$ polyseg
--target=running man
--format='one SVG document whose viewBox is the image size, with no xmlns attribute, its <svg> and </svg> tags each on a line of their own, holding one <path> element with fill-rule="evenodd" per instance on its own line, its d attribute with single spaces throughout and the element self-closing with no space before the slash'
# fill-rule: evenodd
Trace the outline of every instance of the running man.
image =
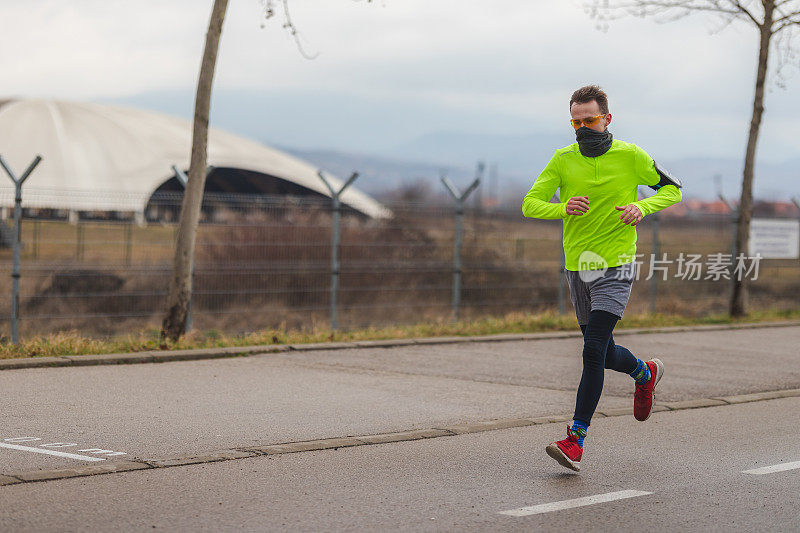
<svg viewBox="0 0 800 533">
<path fill-rule="evenodd" d="M 611 123 L 607 95 L 597 86 L 591 85 L 576 90 L 570 99 L 570 112 L 577 142 L 556 152 L 524 198 L 523 213 L 526 217 L 563 220 L 563 242 L 566 272 L 571 298 L 584 339 L 582 375 L 578 389 L 573 424 L 567 427 L 567 438 L 550 444 L 546 449 L 547 454 L 566 467 L 579 472 L 585 437 L 602 392 L 605 368 L 628 374 L 635 380 L 634 415 L 639 422 L 649 419 L 653 403 L 653 392 L 664 372 L 664 365 L 658 358 L 644 362 L 622 346 L 615 344 L 612 333 L 628 302 L 636 268 L 636 225 L 646 216 L 681 201 L 680 182 L 654 162 L 646 152 L 636 145 L 614 139 L 607 127 Z M 657 191 L 652 197 L 637 201 L 639 185 L 646 185 Z M 556 190 L 560 191 L 561 203 L 549 203 Z"/>
</svg>

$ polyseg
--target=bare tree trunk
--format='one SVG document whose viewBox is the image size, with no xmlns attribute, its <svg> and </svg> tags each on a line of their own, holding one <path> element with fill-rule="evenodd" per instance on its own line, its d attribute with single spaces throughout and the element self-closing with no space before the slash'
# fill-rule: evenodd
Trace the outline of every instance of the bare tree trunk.
<svg viewBox="0 0 800 533">
<path fill-rule="evenodd" d="M 161 337 L 176 340 L 184 333 L 192 287 L 191 286 L 195 241 L 206 177 L 208 129 L 211 92 L 221 32 L 229 0 L 215 0 L 210 19 L 200 71 L 196 94 L 190 166 L 188 180 L 183 199 L 174 259 L 173 272 L 170 283 L 166 312 L 162 325 Z"/>
<path fill-rule="evenodd" d="M 760 28 L 760 46 L 752 116 L 744 166 L 742 185 L 738 214 L 736 242 L 736 253 L 747 255 L 748 251 L 750 226 L 752 216 L 753 200 L 753 186 L 756 149 L 760 126 L 764 109 L 763 100 L 773 20 L 774 0 L 763 0 L 765 13 L 763 22 Z M 746 315 L 748 299 L 748 281 L 745 275 L 740 279 L 734 279 L 729 312 L 732 317 L 740 317 Z"/>
</svg>

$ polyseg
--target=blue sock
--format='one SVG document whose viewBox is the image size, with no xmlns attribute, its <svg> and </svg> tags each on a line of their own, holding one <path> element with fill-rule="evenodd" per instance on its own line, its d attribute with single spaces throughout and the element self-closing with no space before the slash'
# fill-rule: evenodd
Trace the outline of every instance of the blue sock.
<svg viewBox="0 0 800 533">
<path fill-rule="evenodd" d="M 575 420 L 574 419 L 571 429 L 574 434 L 578 437 L 578 442 L 579 446 L 583 447 L 583 442 L 587 432 L 588 426 L 582 422 Z"/>
<path fill-rule="evenodd" d="M 642 385 L 648 382 L 651 376 L 649 368 L 641 359 L 637 359 L 637 366 L 635 370 L 628 375 L 632 376 L 638 384 Z"/>
</svg>

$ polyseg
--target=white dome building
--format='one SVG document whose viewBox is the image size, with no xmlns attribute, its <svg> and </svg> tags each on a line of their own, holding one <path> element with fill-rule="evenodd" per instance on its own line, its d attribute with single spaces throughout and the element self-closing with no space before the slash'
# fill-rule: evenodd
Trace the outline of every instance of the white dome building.
<svg viewBox="0 0 800 533">
<path fill-rule="evenodd" d="M 156 191 L 181 191 L 174 177 L 173 164 L 186 172 L 189 165 L 192 125 L 190 121 L 154 112 L 98 104 L 36 99 L 0 101 L 0 155 L 19 177 L 38 153 L 43 159 L 23 186 L 23 207 L 72 211 L 113 211 L 132 212 L 142 219 L 146 207 Z M 310 163 L 252 140 L 212 128 L 209 132 L 208 165 L 215 167 L 208 180 L 206 192 L 330 197 L 330 193 L 317 174 L 318 169 Z M 341 195 L 342 204 L 372 218 L 390 218 L 391 212 L 375 200 L 351 186 Z M 14 188 L 10 178 L 0 177 L 0 207 L 13 207 Z M 344 181 L 326 174 L 326 178 L 334 188 L 340 188 Z"/>
</svg>

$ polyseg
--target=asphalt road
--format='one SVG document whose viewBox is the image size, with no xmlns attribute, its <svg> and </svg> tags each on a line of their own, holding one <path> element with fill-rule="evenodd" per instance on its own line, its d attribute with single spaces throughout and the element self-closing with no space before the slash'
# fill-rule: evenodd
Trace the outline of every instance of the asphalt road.
<svg viewBox="0 0 800 533">
<path fill-rule="evenodd" d="M 300 453 L 200 465 L 7 486 L 0 489 L 0 528 L 4 531 L 108 531 L 110 523 L 120 531 L 169 530 L 192 531 L 271 531 L 390 530 L 413 531 L 798 531 L 799 521 L 800 469 L 755 476 L 742 471 L 800 459 L 800 444 L 793 429 L 786 427 L 787 414 L 800 410 L 800 399 L 795 398 L 739 405 L 654 414 L 645 424 L 626 416 L 596 420 L 587 439 L 581 474 L 568 473 L 543 453 L 548 441 L 562 436 L 562 425 L 553 424 L 409 442 Z M 649 495 L 526 516 L 507 516 L 503 511 L 622 491 L 641 491 Z"/>
<path fill-rule="evenodd" d="M 580 476 L 567 473 L 544 454 L 544 446 L 564 433 L 563 424 L 551 424 L 416 441 L 243 459 L 224 462 L 33 483 L 0 486 L 0 530 L 107 530 L 110 524 L 125 530 L 164 528 L 184 530 L 298 530 L 386 528 L 400 530 L 503 530 L 576 528 L 617 530 L 734 529 L 798 530 L 799 470 L 759 475 L 741 473 L 745 469 L 800 460 L 794 423 L 800 399 L 787 399 L 658 414 L 642 425 L 630 417 L 596 418 L 591 429 Z M 423 428 L 508 417 L 528 417 L 571 412 L 580 368 L 579 339 L 550 340 L 276 354 L 239 359 L 138 365 L 0 371 L 0 388 L 6 401 L 0 416 L 0 474 L 68 467 L 83 460 L 48 453 L 76 454 L 108 461 L 130 458 L 144 460 L 252 445 Z M 617 341 L 643 357 L 660 356 L 667 369 L 657 395 L 662 402 L 800 387 L 799 327 L 617 336 Z M 504 511 L 597 495 L 607 499 L 633 494 L 650 493 L 593 505 L 524 516 L 509 516 Z M 629 377 L 608 373 L 601 409 L 630 405 L 633 385 Z"/>
</svg>

